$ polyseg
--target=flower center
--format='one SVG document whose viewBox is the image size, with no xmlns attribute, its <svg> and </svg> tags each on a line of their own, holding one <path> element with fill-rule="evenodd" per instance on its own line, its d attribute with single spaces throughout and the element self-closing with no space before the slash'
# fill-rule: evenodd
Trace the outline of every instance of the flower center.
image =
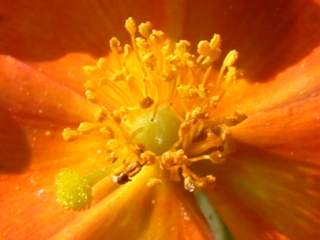
<svg viewBox="0 0 320 240">
<path fill-rule="evenodd" d="M 135 130 L 133 142 L 142 146 L 145 150 L 149 150 L 158 155 L 160 155 L 171 148 L 178 139 L 178 132 L 180 124 L 180 121 L 175 112 L 166 106 L 165 108 L 159 109 L 156 113 L 153 111 L 147 111 L 143 114 L 135 119 L 133 126 Z"/>
<path fill-rule="evenodd" d="M 141 23 L 138 27 L 132 18 L 128 18 L 124 24 L 131 37 L 131 44 L 121 45 L 120 41 L 114 37 L 110 39 L 110 56 L 99 59 L 95 66 L 85 66 L 84 71 L 89 76 L 84 86 L 86 98 L 100 106 L 99 111 L 95 114 L 96 122 L 82 122 L 77 129 L 65 128 L 62 136 L 66 140 L 72 140 L 84 134 L 89 134 L 94 131 L 98 131 L 104 135 L 107 141 L 106 150 L 108 158 L 111 163 L 120 162 L 121 167 L 116 169 L 113 175 L 113 181 L 121 185 L 133 179 L 146 166 L 155 166 L 162 171 L 161 176 L 165 176 L 174 181 L 182 181 L 185 189 L 191 192 L 215 181 L 213 175 L 199 176 L 191 170 L 191 166 L 201 161 L 208 161 L 215 164 L 223 161 L 228 151 L 228 144 L 229 128 L 241 122 L 247 117 L 243 114 L 236 112 L 232 115 L 221 118 L 216 117 L 214 111 L 227 90 L 226 85 L 236 81 L 238 72 L 234 65 L 238 57 L 237 51 L 233 50 L 227 54 L 219 70 L 215 68 L 215 64 L 221 54 L 221 40 L 220 35 L 214 34 L 210 41 L 203 40 L 198 43 L 197 50 L 198 56 L 189 52 L 190 44 L 186 39 L 175 42 L 171 40 L 161 31 L 153 29 L 150 22 Z M 155 177 L 148 182 L 149 186 L 163 182 L 160 177 Z M 68 201 L 74 198 L 68 194 L 59 194 L 63 196 L 68 196 Z M 58 179 L 60 189 L 64 186 L 63 181 Z M 69 189 L 72 195 L 75 191 L 65 186 L 64 191 Z M 60 198 L 59 202 L 67 202 Z"/>
</svg>

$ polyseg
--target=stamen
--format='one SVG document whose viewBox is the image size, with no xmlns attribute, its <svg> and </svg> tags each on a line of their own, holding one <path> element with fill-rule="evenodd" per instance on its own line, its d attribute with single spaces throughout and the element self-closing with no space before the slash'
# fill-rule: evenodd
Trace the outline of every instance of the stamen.
<svg viewBox="0 0 320 240">
<path fill-rule="evenodd" d="M 244 113 L 235 112 L 230 115 L 217 118 L 215 112 L 215 108 L 226 95 L 228 85 L 236 82 L 239 72 L 235 65 L 239 53 L 235 50 L 231 50 L 224 59 L 221 67 L 216 66 L 221 53 L 221 38 L 220 34 L 214 34 L 210 40 L 201 40 L 197 45 L 197 54 L 190 53 L 191 45 L 186 39 L 175 42 L 170 39 L 161 30 L 153 29 L 151 22 L 145 22 L 137 25 L 133 18 L 128 18 L 125 22 L 124 27 L 130 35 L 131 43 L 122 44 L 115 36 L 109 40 L 110 55 L 99 59 L 94 66 L 84 66 L 83 70 L 88 78 L 84 84 L 87 101 L 93 101 L 101 107 L 94 113 L 94 122 L 81 122 L 77 129 L 65 128 L 62 133 L 64 140 L 75 140 L 85 134 L 98 133 L 105 137 L 105 149 L 101 152 L 106 153 L 106 163 L 117 165 L 111 176 L 114 183 L 125 184 L 130 181 L 134 181 L 135 176 L 146 166 L 153 166 L 165 173 L 150 179 L 146 186 L 155 186 L 163 182 L 161 176 L 167 176 L 170 180 L 182 182 L 185 189 L 190 192 L 215 182 L 215 177 L 210 174 L 205 176 L 200 176 L 192 170 L 194 165 L 203 162 L 218 164 L 226 160 L 231 148 L 229 141 L 232 127 L 243 122 L 247 117 Z M 66 207 L 75 209 L 85 207 L 90 196 L 91 183 L 87 187 L 85 178 L 73 172 L 60 174 L 57 181 L 58 187 L 57 197 L 59 202 Z M 95 181 L 102 181 L 98 173 Z M 69 179 L 74 179 L 74 185 L 68 183 Z"/>
<path fill-rule="evenodd" d="M 76 139 L 79 135 L 79 133 L 75 130 L 70 129 L 72 128 L 65 128 L 62 133 L 62 136 L 64 140 L 68 141 Z"/>
</svg>

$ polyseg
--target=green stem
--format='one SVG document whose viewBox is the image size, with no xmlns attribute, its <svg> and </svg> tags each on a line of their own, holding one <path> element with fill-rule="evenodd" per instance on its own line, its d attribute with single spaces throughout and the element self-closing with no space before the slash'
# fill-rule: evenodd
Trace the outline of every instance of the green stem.
<svg viewBox="0 0 320 240">
<path fill-rule="evenodd" d="M 200 192 L 195 192 L 194 195 L 200 209 L 200 210 L 207 221 L 208 225 L 212 232 L 215 240 L 234 240 L 234 238 L 231 234 L 228 228 L 223 222 L 217 211 L 216 211 L 207 197 L 204 193 Z"/>
</svg>

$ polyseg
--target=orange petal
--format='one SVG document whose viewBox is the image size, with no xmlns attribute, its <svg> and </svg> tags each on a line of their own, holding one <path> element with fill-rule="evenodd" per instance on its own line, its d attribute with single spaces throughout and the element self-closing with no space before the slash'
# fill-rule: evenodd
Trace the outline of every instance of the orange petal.
<svg viewBox="0 0 320 240">
<path fill-rule="evenodd" d="M 246 113 L 249 116 L 258 112 L 279 107 L 283 105 L 302 100 L 310 96 L 315 96 L 319 92 L 320 86 L 319 78 L 320 74 L 319 66 L 320 60 L 320 47 L 317 48 L 310 54 L 295 65 L 288 68 L 269 81 L 252 83 L 240 80 L 239 82 L 231 85 L 228 90 L 218 110 L 220 114 L 232 113 L 236 110 Z"/>
<path fill-rule="evenodd" d="M 286 85 L 287 91 L 281 90 L 283 86 L 279 86 L 279 92 L 274 92 L 273 97 L 266 88 L 266 99 L 262 105 L 260 101 L 252 102 L 247 109 L 253 105 L 251 114 L 247 120 L 232 130 L 232 135 L 235 142 L 235 151 L 222 166 L 217 168 L 217 188 L 208 191 L 220 212 L 233 233 L 241 239 L 316 239 L 320 237 L 319 227 L 320 188 L 317 184 L 320 174 L 319 162 L 320 152 L 320 132 L 319 109 L 320 105 L 319 88 L 319 71 L 316 67 L 320 52 L 316 51 L 305 60 L 306 65 L 289 69 L 278 78 L 292 76 Z"/>
<path fill-rule="evenodd" d="M 209 195 L 220 212 L 224 220 L 237 239 L 318 239 L 320 236 L 319 227 L 320 188 L 318 183 L 320 174 L 319 165 L 303 162 L 293 162 L 285 158 L 270 154 L 263 151 L 249 147 L 242 146 L 242 150 L 231 156 L 222 166 L 218 168 L 216 174 L 218 179 L 216 188 L 208 190 Z"/>
<path fill-rule="evenodd" d="M 319 111 L 320 105 L 320 95 L 316 88 L 315 91 L 304 97 L 295 99 L 289 103 L 263 111 L 251 116 L 242 124 L 233 129 L 233 136 L 236 140 L 246 144 L 283 157 L 291 161 L 291 164 L 298 164 L 301 162 L 308 162 L 314 164 L 319 165 L 320 151 L 320 115 Z"/>
<path fill-rule="evenodd" d="M 1 92 L 0 99 L 0 103 L 2 107 L 7 109 L 14 114 L 18 114 L 27 118 L 35 118 L 44 119 L 48 121 L 64 123 L 76 123 L 85 119 L 92 119 L 93 114 L 96 109 L 94 105 L 87 102 L 84 97 L 62 85 L 62 84 L 35 70 L 29 66 L 20 62 L 13 58 L 1 55 L 0 60 L 1 64 L 0 69 L 0 86 Z"/>
<path fill-rule="evenodd" d="M 194 1 L 190 0 L 186 2 L 184 20 L 183 37 L 194 42 L 203 39 L 210 39 L 213 32 L 221 33 L 223 41 L 223 48 L 225 51 L 233 49 L 237 49 L 240 54 L 240 65 L 245 71 L 245 75 L 251 79 L 260 81 L 269 79 L 289 66 L 293 65 L 306 56 L 311 53 L 313 49 L 319 45 L 320 37 L 320 31 L 319 27 L 320 19 L 320 0 L 304 1 L 298 0 L 286 1 L 272 0 L 266 1 L 244 0 L 218 0 L 214 1 L 206 0 Z"/>
<path fill-rule="evenodd" d="M 155 187 L 147 187 L 146 184 L 152 173 L 152 169 L 145 169 L 142 173 L 137 176 L 134 181 L 125 185 L 108 196 L 95 206 L 83 213 L 70 224 L 61 231 L 56 234 L 53 239 L 67 239 L 71 238 L 82 239 L 164 239 L 212 239 L 203 220 L 193 208 L 188 199 L 175 192 L 172 188 L 165 185 L 159 185 Z"/>
<path fill-rule="evenodd" d="M 163 239 L 212 239 L 215 233 L 210 233 L 207 225 L 201 215 L 196 204 L 192 198 L 191 194 L 182 189 L 180 184 L 177 186 L 160 186 L 155 195 L 153 203 L 154 207 L 150 217 L 150 221 L 148 227 L 144 233 L 142 239 L 154 239 L 156 238 Z"/>
<path fill-rule="evenodd" d="M 1 140 L 0 153 L 1 157 L 0 162 L 0 238 L 7 239 L 46 239 L 63 227 L 78 214 L 71 211 L 67 211 L 61 208 L 55 201 L 55 177 L 60 170 L 65 167 L 69 167 L 77 170 L 84 174 L 106 165 L 103 155 L 98 151 L 103 145 L 103 140 L 97 136 L 83 137 L 78 141 L 70 142 L 63 141 L 61 135 L 61 127 L 45 121 L 21 119 L 16 117 L 12 117 L 4 111 L 0 112 L 0 142 Z"/>
<path fill-rule="evenodd" d="M 22 0 L 13 2 L 6 1 L 1 3 L 1 21 L 0 36 L 6 36 L 1 39 L 0 50 L 2 54 L 9 55 L 25 62 L 31 63 L 37 69 L 77 91 L 81 91 L 84 77 L 81 66 L 93 63 L 93 57 L 102 56 L 107 52 L 108 45 L 107 43 L 110 38 L 115 35 L 119 36 L 121 40 L 128 39 L 128 35 L 122 27 L 125 19 L 132 15 L 138 22 L 149 20 L 157 27 L 162 26 L 165 16 L 164 4 L 162 0 L 158 1 L 151 1 L 141 0 L 135 1 L 127 0 L 119 2 L 114 0 L 94 1 L 76 0 L 66 1 L 60 0 L 50 1 L 32 0 L 27 2 Z"/>
<path fill-rule="evenodd" d="M 55 201 L 55 193 L 54 184 L 57 173 L 62 169 L 66 167 L 74 169 L 84 174 L 107 166 L 103 153 L 99 151 L 104 145 L 103 138 L 90 134 L 90 136 L 82 136 L 79 140 L 71 142 L 62 141 L 60 127 L 51 125 L 44 122 L 17 118 L 13 119 L 8 117 L 6 121 L 0 121 L 8 126 L 8 131 L 2 132 L 1 139 L 6 139 L 4 148 L 0 148 L 2 157 L 0 165 L 7 167 L 2 169 L 0 180 L 0 206 L 1 210 L 0 219 L 0 228 L 1 236 L 6 239 L 47 239 L 52 236 L 58 239 L 76 238 L 81 239 L 125 239 L 130 233 L 131 239 L 157 237 L 161 239 L 211 239 L 207 225 L 196 210 L 194 204 L 189 197 L 185 197 L 186 192 L 182 192 L 173 187 L 164 184 L 154 188 L 147 187 L 146 183 L 151 173 L 142 173 L 131 183 L 116 191 L 111 193 L 115 187 L 110 178 L 105 181 L 108 186 L 97 187 L 93 188 L 100 200 L 87 210 L 76 212 L 65 210 Z M 17 158 L 14 166 L 8 165 L 12 151 L 20 151 L 18 155 L 24 158 Z M 17 132 L 22 134 L 10 134 Z M 17 140 L 20 136 L 23 140 Z M 26 149 L 25 153 L 21 150 Z"/>
</svg>

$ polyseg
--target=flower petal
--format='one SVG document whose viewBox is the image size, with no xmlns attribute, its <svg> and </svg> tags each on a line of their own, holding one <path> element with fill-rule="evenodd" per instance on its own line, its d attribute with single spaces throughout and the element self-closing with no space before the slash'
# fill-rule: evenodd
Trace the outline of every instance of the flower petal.
<svg viewBox="0 0 320 240">
<path fill-rule="evenodd" d="M 121 40 L 128 39 L 127 34 L 122 27 L 125 19 L 131 16 L 137 19 L 138 22 L 149 20 L 158 27 L 163 25 L 165 15 L 165 11 L 163 1 L 155 1 L 137 0 L 139 1 L 126 0 L 121 2 L 114 0 L 95 1 L 77 0 L 65 1 L 61 0 L 47 1 L 35 0 L 27 1 L 20 0 L 13 2 L 6 1 L 1 3 L 1 10 L 0 35 L 5 37 L 1 38 L 0 53 L 11 56 L 28 63 L 44 73 L 49 75 L 53 78 L 62 82 L 67 86 L 77 91 L 81 91 L 84 77 L 81 66 L 93 63 L 93 57 L 105 55 L 107 48 L 107 43 L 111 36 L 117 35 Z"/>
<path fill-rule="evenodd" d="M 225 52 L 232 49 L 237 49 L 240 54 L 240 65 L 245 71 L 245 76 L 250 79 L 259 81 L 269 79 L 289 66 L 293 65 L 306 56 L 311 53 L 313 49 L 319 45 L 320 39 L 320 32 L 319 28 L 320 18 L 320 3 L 318 0 L 312 1 L 303 1 L 299 0 L 287 1 L 271 0 L 267 1 L 243 0 L 218 0 L 214 1 L 206 0 L 194 1 L 190 0 L 186 2 L 184 20 L 183 37 L 194 42 L 204 39 L 210 39 L 213 32 L 221 33 Z"/>
<path fill-rule="evenodd" d="M 78 212 L 63 209 L 55 200 L 56 199 L 54 186 L 55 178 L 60 170 L 67 167 L 84 174 L 90 173 L 97 169 L 108 167 L 103 154 L 99 151 L 104 145 L 103 139 L 97 135 L 83 136 L 78 141 L 68 142 L 62 141 L 61 134 L 61 127 L 49 125 L 45 122 L 22 119 L 16 117 L 9 130 L 22 132 L 26 146 L 32 146 L 27 153 L 20 153 L 29 161 L 18 169 L 8 167 L 4 169 L 0 178 L 0 205 L 1 209 L 0 220 L 0 228 L 1 236 L 6 239 L 46 239 L 56 235 L 57 239 L 72 237 L 82 239 L 100 239 L 105 237 L 109 239 L 123 239 L 130 233 L 133 239 L 142 236 L 146 238 L 155 237 L 162 239 L 176 239 L 180 237 L 184 239 L 211 239 L 209 231 L 204 221 L 191 203 L 190 197 L 185 197 L 185 193 L 164 184 L 154 188 L 147 187 L 146 182 L 152 175 L 141 173 L 133 182 L 114 192 L 111 192 L 118 186 L 111 182 L 111 178 L 103 180 L 102 187 L 98 186 L 93 189 L 97 198 L 90 209 Z M 13 144 L 20 143 L 13 138 L 1 153 L 5 156 L 10 156 Z M 1 158 L 1 164 L 6 163 L 10 158 Z M 9 131 L 6 137 L 10 140 L 11 135 Z M 20 144 L 17 149 L 23 149 Z M 109 164 L 110 168 L 115 167 Z"/>
<path fill-rule="evenodd" d="M 315 89 L 303 98 L 294 99 L 289 103 L 288 101 L 285 105 L 276 107 L 263 111 L 251 116 L 242 124 L 233 129 L 233 138 L 243 143 L 283 157 L 291 160 L 292 164 L 298 164 L 301 162 L 308 162 L 314 164 L 319 165 L 320 149 L 320 114 L 318 110 L 320 106 L 320 91 Z"/>
<path fill-rule="evenodd" d="M 37 121 L 14 119 L 7 117 L 6 121 L 0 121 L 0 125 L 4 124 L 7 130 L 0 133 L 1 144 L 0 151 L 1 156 L 0 165 L 0 206 L 1 210 L 0 217 L 0 238 L 9 239 L 46 239 L 62 228 L 79 213 L 64 210 L 55 200 L 55 178 L 60 170 L 67 167 L 76 170 L 83 174 L 87 174 L 98 169 L 107 167 L 103 153 L 98 151 L 104 144 L 103 139 L 98 136 L 83 136 L 79 141 L 69 142 L 63 141 L 61 135 L 61 127 L 53 126 L 45 122 Z"/>
<path fill-rule="evenodd" d="M 308 93 L 292 98 L 281 105 L 278 105 L 252 115 L 244 122 L 234 128 L 232 132 L 235 143 L 234 152 L 221 167 L 217 167 L 217 188 L 209 192 L 214 202 L 232 231 L 241 239 L 256 239 L 259 235 L 259 239 L 292 239 L 316 239 L 320 237 L 319 225 L 320 189 L 318 185 L 320 173 L 319 159 L 320 155 L 320 119 L 319 111 L 320 97 L 318 88 L 306 88 Z"/>
<path fill-rule="evenodd" d="M 19 114 L 25 116 L 27 118 L 34 118 L 45 119 L 52 122 L 69 123 L 76 123 L 82 120 L 93 118 L 93 113 L 98 108 L 94 105 L 86 101 L 84 97 L 73 91 L 67 88 L 57 81 L 51 79 L 43 73 L 40 73 L 29 66 L 20 62 L 13 58 L 1 55 L 0 60 L 1 64 L 0 69 L 0 86 L 1 92 L 0 99 L 0 103 L 3 108 L 9 109 L 12 114 Z"/>
<path fill-rule="evenodd" d="M 308 97 L 317 95 L 320 89 L 320 84 L 319 79 L 320 75 L 320 71 L 318 66 L 320 61 L 320 48 L 316 48 L 313 52 L 295 65 L 292 66 L 280 73 L 273 79 L 267 82 L 262 82 L 252 83 L 240 80 L 239 82 L 230 86 L 226 95 L 220 105 L 218 110 L 219 114 L 224 114 L 231 113 L 237 110 L 247 114 L 249 116 L 258 112 L 278 107 L 296 101 L 302 100 Z"/>
<path fill-rule="evenodd" d="M 320 235 L 318 227 L 319 223 L 320 189 L 317 183 L 319 182 L 320 170 L 318 165 L 302 162 L 294 163 L 290 160 L 266 153 L 260 150 L 249 147 L 243 147 L 242 152 L 238 152 L 227 161 L 221 168 L 217 170 L 217 187 L 207 191 L 217 209 L 220 211 L 223 219 L 237 239 L 318 239 Z"/>
<path fill-rule="evenodd" d="M 192 208 L 188 199 L 178 194 L 172 189 L 165 185 L 161 185 L 157 187 L 148 187 L 145 185 L 154 172 L 152 169 L 145 169 L 142 173 L 137 176 L 134 181 L 127 184 L 108 196 L 95 206 L 83 213 L 64 229 L 55 235 L 53 239 L 67 239 L 71 238 L 80 239 L 174 239 L 211 239 L 206 225 L 203 221 Z"/>
</svg>

